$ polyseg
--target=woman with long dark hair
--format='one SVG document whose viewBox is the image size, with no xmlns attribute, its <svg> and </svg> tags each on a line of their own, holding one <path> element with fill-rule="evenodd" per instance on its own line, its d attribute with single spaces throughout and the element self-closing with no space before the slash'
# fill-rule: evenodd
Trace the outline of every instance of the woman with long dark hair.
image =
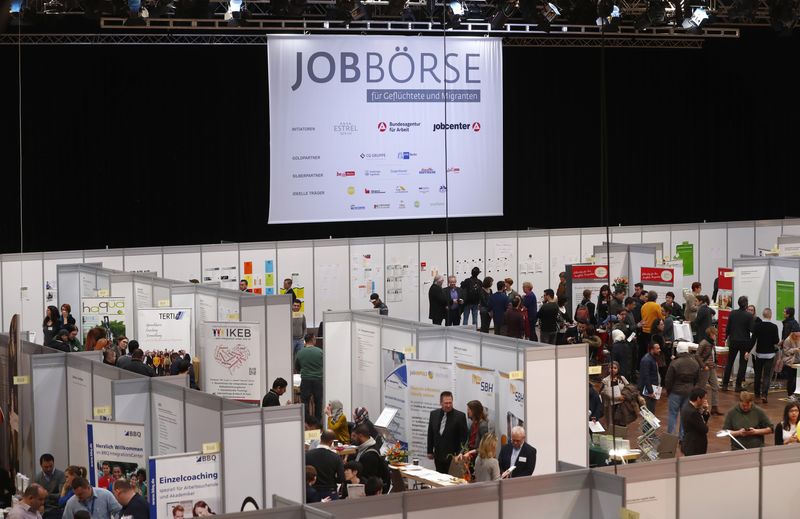
<svg viewBox="0 0 800 519">
<path fill-rule="evenodd" d="M 596 321 L 598 325 L 603 323 L 608 317 L 608 310 L 611 299 L 611 293 L 609 285 L 606 284 L 601 286 L 597 300 L 596 309 L 597 317 Z"/>
<path fill-rule="evenodd" d="M 59 321 L 59 311 L 57 307 L 52 305 L 47 307 L 45 316 L 43 322 L 43 340 L 42 344 L 46 345 L 52 341 L 56 334 L 60 330 Z"/>
<path fill-rule="evenodd" d="M 800 417 L 800 405 L 795 402 L 790 402 L 784 407 L 783 420 L 775 426 L 775 445 L 780 445 L 796 443 L 800 441 L 797 436 L 798 420 Z"/>
</svg>

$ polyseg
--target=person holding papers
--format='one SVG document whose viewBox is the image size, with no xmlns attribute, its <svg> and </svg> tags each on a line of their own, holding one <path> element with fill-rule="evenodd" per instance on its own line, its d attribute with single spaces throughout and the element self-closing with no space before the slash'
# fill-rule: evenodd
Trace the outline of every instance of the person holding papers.
<svg viewBox="0 0 800 519">
<path fill-rule="evenodd" d="M 503 473 L 514 467 L 509 476 L 513 478 L 529 476 L 533 475 L 536 463 L 536 449 L 525 442 L 526 436 L 525 430 L 520 426 L 515 426 L 511 432 L 511 442 L 503 446 L 498 457 L 500 469 Z"/>
<path fill-rule="evenodd" d="M 655 357 L 660 353 L 660 344 L 654 341 L 650 343 L 648 354 L 641 358 L 639 372 L 638 385 L 641 393 L 645 398 L 647 408 L 652 412 L 655 412 L 656 403 L 660 395 L 654 388 L 658 386 L 659 380 L 657 361 Z"/>
</svg>

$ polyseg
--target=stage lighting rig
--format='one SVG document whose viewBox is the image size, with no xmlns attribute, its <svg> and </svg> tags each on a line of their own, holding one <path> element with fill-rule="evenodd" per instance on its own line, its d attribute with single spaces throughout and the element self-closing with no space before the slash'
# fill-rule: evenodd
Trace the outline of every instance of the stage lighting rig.
<svg viewBox="0 0 800 519">
<path fill-rule="evenodd" d="M 611 31 L 617 31 L 619 27 L 620 15 L 620 10 L 614 0 L 597 0 L 597 15 L 596 24 L 603 27 L 607 27 Z"/>
<path fill-rule="evenodd" d="M 708 24 L 709 16 L 708 12 L 704 6 L 693 6 L 691 16 L 684 19 L 681 26 L 690 34 L 702 34 L 702 28 Z"/>
<path fill-rule="evenodd" d="M 666 3 L 662 0 L 649 0 L 646 11 L 637 18 L 636 23 L 636 29 L 639 31 L 644 31 L 653 26 L 666 25 Z"/>
<path fill-rule="evenodd" d="M 790 36 L 797 22 L 798 15 L 796 1 L 794 0 L 768 0 L 770 23 L 773 29 L 782 35 Z"/>
</svg>

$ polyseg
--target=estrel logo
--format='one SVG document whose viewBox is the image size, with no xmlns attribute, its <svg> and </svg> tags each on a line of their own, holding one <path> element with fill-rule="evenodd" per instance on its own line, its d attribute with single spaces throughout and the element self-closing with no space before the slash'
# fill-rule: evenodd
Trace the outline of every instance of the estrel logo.
<svg viewBox="0 0 800 519">
<path fill-rule="evenodd" d="M 350 122 L 341 122 L 334 125 L 333 128 L 334 133 L 338 133 L 340 135 L 351 135 L 358 132 L 358 129 L 356 125 Z"/>
<path fill-rule="evenodd" d="M 351 196 L 355 194 L 355 187 L 353 186 L 349 186 L 347 189 L 347 190 L 348 195 L 352 195 Z"/>
<path fill-rule="evenodd" d="M 382 133 L 386 131 L 387 130 L 387 126 L 385 122 L 379 122 L 378 125 L 378 131 Z"/>
<path fill-rule="evenodd" d="M 336 175 L 338 177 L 353 177 L 356 175 L 355 171 L 344 171 L 342 172 L 337 172 Z"/>
</svg>

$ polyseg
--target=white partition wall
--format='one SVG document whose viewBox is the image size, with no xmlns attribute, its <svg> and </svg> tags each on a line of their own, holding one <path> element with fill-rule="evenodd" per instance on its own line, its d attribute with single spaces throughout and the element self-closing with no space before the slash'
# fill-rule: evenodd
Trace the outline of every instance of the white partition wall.
<svg viewBox="0 0 800 519">
<path fill-rule="evenodd" d="M 263 467 L 265 496 L 279 495 L 297 502 L 305 502 L 305 475 L 304 418 L 302 405 L 271 407 L 262 409 L 263 444 Z"/>
<path fill-rule="evenodd" d="M 123 249 L 98 249 L 83 251 L 83 263 L 94 263 L 101 264 L 103 268 L 116 270 L 119 271 L 124 271 L 124 258 Z M 60 260 L 57 264 L 63 264 Z M 47 267 L 46 265 L 45 273 L 47 274 Z M 71 251 L 74 252 L 81 252 L 79 251 Z"/>
<path fill-rule="evenodd" d="M 270 388 L 273 380 L 280 377 L 290 382 L 293 371 L 293 362 L 291 322 L 291 295 L 280 295 L 278 296 L 270 296 L 265 298 L 266 319 L 265 346 L 267 367 L 266 380 L 266 387 Z M 286 395 L 282 401 L 291 399 L 291 395 Z"/>
<path fill-rule="evenodd" d="M 201 264 L 203 269 L 201 282 L 206 283 L 214 283 L 219 282 L 221 288 L 234 290 L 238 289 L 239 271 L 239 259 L 238 246 L 235 242 L 225 244 L 203 245 L 201 252 Z"/>
<path fill-rule="evenodd" d="M 350 239 L 350 255 L 349 259 L 350 281 L 350 308 L 354 310 L 374 308 L 369 299 L 372 293 L 377 293 L 383 302 L 387 302 L 387 296 L 385 290 L 384 267 L 384 246 L 383 239 L 368 238 L 362 239 Z"/>
<path fill-rule="evenodd" d="M 761 518 L 786 517 L 796 513 L 796 504 L 793 499 L 786 499 L 787 483 L 794 481 L 800 469 L 800 449 L 792 449 L 793 445 L 762 449 L 761 454 Z"/>
<path fill-rule="evenodd" d="M 283 279 L 293 279 L 293 288 L 297 298 L 303 301 L 302 311 L 305 313 L 309 326 L 315 326 L 313 320 L 315 313 L 314 288 L 315 284 L 314 273 L 314 265 L 315 259 L 313 241 L 299 241 L 297 242 L 282 242 L 277 244 L 276 270 L 278 275 L 275 281 L 279 294 L 283 286 Z"/>
<path fill-rule="evenodd" d="M 67 411 L 69 418 L 68 426 L 69 452 L 69 463 L 88 467 L 88 456 L 86 430 L 85 422 L 93 419 L 92 394 L 92 361 L 81 357 L 70 354 L 67 358 Z"/>
<path fill-rule="evenodd" d="M 589 435 L 587 426 L 588 418 L 588 388 L 586 384 L 588 365 L 587 351 L 588 345 L 582 343 L 573 345 L 561 345 L 556 348 L 557 368 L 557 383 L 556 387 L 557 399 L 558 444 L 557 459 L 577 466 L 588 467 L 589 463 L 588 456 Z M 537 416 L 528 414 L 529 417 Z"/>
<path fill-rule="evenodd" d="M 260 409 L 246 409 L 248 410 L 228 411 L 223 413 L 223 438 L 222 442 L 223 470 L 223 495 L 225 511 L 236 512 L 244 509 L 245 503 L 249 500 L 254 501 L 258 510 L 269 506 L 264 487 L 263 446 L 263 428 Z M 238 449 L 233 446 L 246 445 L 248 449 Z M 238 470 L 237 467 L 251 467 L 247 471 Z"/>
<path fill-rule="evenodd" d="M 350 358 L 352 363 L 351 372 L 352 401 L 369 409 L 382 409 L 383 378 L 381 368 L 381 324 L 380 317 L 376 315 L 365 315 L 353 314 L 352 347 Z M 330 393 L 326 397 L 326 402 L 331 399 L 338 399 L 335 394 Z M 345 408 L 346 417 L 350 415 L 352 408 Z"/>
<path fill-rule="evenodd" d="M 440 519 L 445 514 L 451 517 L 478 517 L 484 519 L 499 519 L 500 513 L 498 502 L 499 498 L 496 486 L 492 484 L 475 484 L 467 486 L 455 487 L 437 490 L 437 493 L 421 492 L 408 493 L 406 497 L 406 511 L 405 518 L 410 519 Z"/>
<path fill-rule="evenodd" d="M 124 249 L 124 255 L 123 268 L 125 272 L 140 273 L 151 273 L 160 276 L 163 274 L 163 251 L 161 247 L 144 247 L 140 248 L 128 248 Z"/>
<path fill-rule="evenodd" d="M 755 243 L 756 233 L 755 222 L 731 222 L 727 224 L 727 244 L 728 252 L 727 256 L 728 260 L 726 266 L 730 266 L 733 259 L 738 258 L 744 255 L 755 255 L 756 248 Z"/>
<path fill-rule="evenodd" d="M 611 239 L 613 243 L 630 244 L 638 244 L 642 243 L 642 227 L 638 226 L 619 226 L 611 228 Z"/>
<path fill-rule="evenodd" d="M 69 460 L 69 430 L 68 423 L 67 362 L 65 352 L 31 356 L 31 383 L 33 387 L 33 407 L 36 411 L 34 431 L 34 459 L 38 460 L 40 456 L 46 452 L 51 453 L 59 464 L 65 466 Z"/>
<path fill-rule="evenodd" d="M 678 517 L 743 517 L 754 518 L 760 516 L 760 505 L 758 491 L 760 485 L 759 470 L 760 451 L 755 449 L 746 451 L 738 451 L 680 458 L 678 464 Z M 721 477 L 724 477 L 725 490 L 723 499 L 709 499 L 708 490 L 717 486 Z"/>
<path fill-rule="evenodd" d="M 625 478 L 626 486 L 626 507 L 640 514 L 640 517 L 647 519 L 677 519 L 678 480 L 677 459 L 667 459 L 652 462 L 621 465 L 616 466 L 617 474 Z M 612 467 L 607 467 L 599 470 L 612 475 L 616 469 Z M 688 517 L 703 517 L 691 513 Z M 711 502 L 716 502 L 720 501 L 712 498 Z M 715 513 L 712 517 L 718 517 Z"/>
<path fill-rule="evenodd" d="M 656 263 L 656 250 L 654 246 L 642 245 L 629 245 L 629 257 L 630 267 L 629 286 L 632 286 L 636 283 L 641 282 L 641 267 L 654 267 Z"/>
<path fill-rule="evenodd" d="M 148 432 L 152 431 L 151 420 L 151 407 L 150 378 L 146 377 L 132 379 L 112 381 L 113 409 L 112 407 L 113 420 L 117 422 L 144 424 L 144 430 Z M 150 456 L 153 451 L 152 444 L 152 434 L 148 434 L 145 443 L 146 457 Z"/>
<path fill-rule="evenodd" d="M 656 259 L 660 261 L 664 259 L 665 257 L 672 258 L 671 247 L 671 231 L 669 225 L 657 225 L 653 226 L 647 226 L 643 227 L 642 236 L 642 244 L 650 244 L 657 243 L 662 245 L 661 252 L 661 257 Z"/>
<path fill-rule="evenodd" d="M 698 275 L 693 278 L 700 281 L 707 291 L 713 287 L 713 283 L 717 276 L 717 269 L 728 265 L 727 256 L 727 232 L 726 227 L 722 224 L 700 224 L 699 229 L 699 246 L 700 250 Z"/>
<path fill-rule="evenodd" d="M 446 328 L 437 326 L 432 328 L 421 329 L 417 331 L 417 344 L 416 351 L 418 359 L 441 362 L 448 362 L 448 353 L 446 344 Z"/>
<path fill-rule="evenodd" d="M 314 310 L 313 317 L 310 313 L 310 307 L 306 306 L 306 313 L 308 325 L 318 324 L 322 322 L 324 311 L 346 308 L 350 308 L 350 287 L 349 254 L 348 240 L 344 239 L 318 240 L 314 242 L 315 257 L 314 280 Z M 395 305 L 391 303 L 391 312 L 395 312 Z"/>
<path fill-rule="evenodd" d="M 327 394 L 334 395 L 342 402 L 345 411 L 352 410 L 351 381 L 351 368 L 352 318 L 351 312 L 324 312 L 324 331 L 325 345 L 323 349 L 324 355 L 324 399 L 329 398 Z"/>
<path fill-rule="evenodd" d="M 401 237 L 387 237 L 385 241 L 386 283 L 386 302 L 390 310 L 390 316 L 403 319 L 416 321 L 420 319 L 419 314 L 420 295 L 424 295 L 427 301 L 427 292 L 420 294 L 419 247 L 419 243 L 416 236 Z M 426 310 L 423 319 L 428 315 Z M 337 306 L 330 306 L 327 308 L 334 308 Z"/>
<path fill-rule="evenodd" d="M 152 378 L 150 390 L 151 404 L 150 409 L 151 414 L 150 419 L 151 426 L 150 433 L 153 456 L 157 456 L 187 452 L 185 441 L 186 428 L 184 402 L 184 388 Z M 206 425 L 206 427 L 213 427 L 214 421 Z"/>
<path fill-rule="evenodd" d="M 761 255 L 772 250 L 777 246 L 778 238 L 782 233 L 782 220 L 761 220 L 755 222 L 756 230 L 756 244 L 755 242 L 756 255 Z"/>
<path fill-rule="evenodd" d="M 519 478 L 502 481 L 500 485 L 502 496 L 503 517 L 539 517 L 573 519 L 581 519 L 592 517 L 591 488 L 587 481 L 591 479 L 591 474 L 587 471 L 575 471 L 549 474 L 535 477 L 531 480 L 527 478 Z M 537 469 L 539 463 L 537 454 Z"/>
<path fill-rule="evenodd" d="M 526 350 L 525 358 L 525 391 L 526 417 L 538 417 L 525 424 L 528 442 L 537 448 L 537 461 L 534 474 L 538 475 L 555 473 L 557 469 L 558 454 L 557 449 L 557 408 L 556 349 L 552 346 Z"/>
<path fill-rule="evenodd" d="M 559 283 L 559 273 L 565 271 L 566 265 L 570 264 L 579 263 L 581 254 L 579 230 L 574 229 L 551 230 L 549 247 L 550 255 L 550 271 L 549 286 L 544 288 L 552 287 L 555 290 Z"/>
<path fill-rule="evenodd" d="M 540 296 L 545 289 L 551 287 L 550 278 L 550 248 L 549 231 L 519 231 L 518 236 L 518 259 L 519 265 L 518 272 L 519 278 L 517 282 L 520 288 L 525 281 L 532 282 L 535 293 Z"/>
<path fill-rule="evenodd" d="M 277 293 L 278 284 L 276 266 L 276 243 L 240 243 L 239 247 L 240 267 L 240 278 L 248 280 L 248 286 L 256 295 L 273 295 Z"/>
<path fill-rule="evenodd" d="M 521 283 L 518 276 L 517 232 L 494 232 L 486 234 L 485 245 L 486 268 L 481 270 L 485 272 L 479 277 L 490 276 L 497 280 L 506 278 L 510 278 L 514 280 L 513 288 L 520 293 L 522 293 Z"/>
<path fill-rule="evenodd" d="M 169 279 L 180 280 L 186 283 L 193 279 L 200 281 L 202 279 L 201 264 L 201 246 L 174 246 L 172 247 L 164 247 L 163 251 L 164 277 Z"/>
<path fill-rule="evenodd" d="M 452 249 L 453 253 L 451 261 L 452 267 L 447 272 L 456 276 L 459 284 L 464 279 L 470 277 L 472 268 L 476 266 L 480 268 L 482 272 L 488 269 L 484 261 L 486 257 L 486 236 L 482 233 L 464 233 L 452 235 Z M 484 275 L 492 275 L 496 280 L 498 277 L 491 274 Z M 445 280 L 444 286 L 447 286 L 447 281 Z"/>
<path fill-rule="evenodd" d="M 419 236 L 419 279 L 420 283 L 419 298 L 419 321 L 428 322 L 429 309 L 428 294 L 430 288 L 436 274 L 446 275 L 449 270 L 447 266 L 449 257 L 452 261 L 452 254 L 448 255 L 448 247 L 452 248 L 445 239 L 444 236 L 439 235 Z"/>
<path fill-rule="evenodd" d="M 607 237 L 605 228 L 600 227 L 596 228 L 591 228 L 581 229 L 581 253 L 579 262 L 590 262 L 590 258 L 594 257 L 594 247 L 599 246 L 608 241 L 610 241 Z M 608 236 L 610 237 L 610 232 Z"/>
</svg>

